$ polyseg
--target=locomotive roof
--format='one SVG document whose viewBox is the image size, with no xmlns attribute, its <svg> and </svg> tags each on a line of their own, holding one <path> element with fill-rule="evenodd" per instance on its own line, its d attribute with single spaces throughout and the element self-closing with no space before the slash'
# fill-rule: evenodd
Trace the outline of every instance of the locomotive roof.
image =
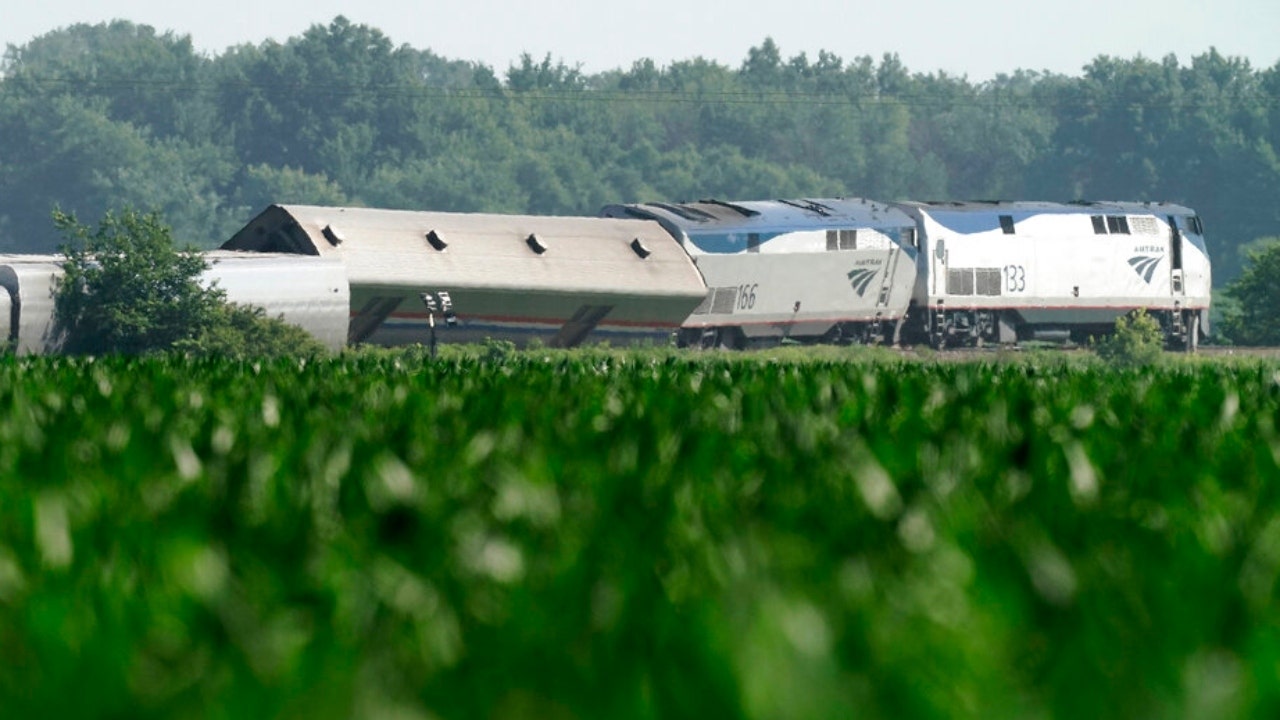
<svg viewBox="0 0 1280 720">
<path fill-rule="evenodd" d="M 677 203 L 646 203 L 611 205 L 605 207 L 601 214 L 608 217 L 652 218 L 687 231 L 703 228 L 754 230 L 805 227 L 900 227 L 910 226 L 912 221 L 905 213 L 887 203 L 861 198 L 806 198 L 726 202 L 717 200 Z"/>
<path fill-rule="evenodd" d="M 900 206 L 918 208 L 925 211 L 966 212 L 1088 214 L 1169 215 L 1194 215 L 1196 211 L 1181 205 L 1164 202 L 1107 201 L 1086 201 L 1082 200 L 1065 203 L 1042 201 L 906 201 L 895 204 Z"/>
</svg>

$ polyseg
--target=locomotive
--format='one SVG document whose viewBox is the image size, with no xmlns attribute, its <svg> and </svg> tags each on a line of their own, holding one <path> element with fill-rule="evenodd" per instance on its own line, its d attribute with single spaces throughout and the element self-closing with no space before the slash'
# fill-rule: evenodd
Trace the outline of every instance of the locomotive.
<svg viewBox="0 0 1280 720">
<path fill-rule="evenodd" d="M 707 297 L 681 325 L 679 343 L 739 347 L 774 344 L 786 339 L 798 341 L 898 343 L 918 276 L 915 221 L 902 210 L 864 199 L 830 199 L 727 202 L 709 201 L 679 204 L 656 203 L 605 206 L 602 216 L 655 220 L 677 239 L 696 264 L 708 287 Z"/>
<path fill-rule="evenodd" d="M 938 349 L 1035 340 L 1081 343 L 1111 330 L 1117 318 L 1140 308 L 1159 321 L 1168 346 L 1193 351 L 1209 329 L 1211 271 L 1200 218 L 1190 208 L 1166 202 L 880 202 L 863 199 L 805 199 L 746 202 L 647 203 L 605 206 L 601 215 L 657 220 L 690 254 L 710 287 L 706 300 L 681 326 L 679 343 L 741 347 L 789 338 L 801 341 L 927 343 Z"/>
</svg>

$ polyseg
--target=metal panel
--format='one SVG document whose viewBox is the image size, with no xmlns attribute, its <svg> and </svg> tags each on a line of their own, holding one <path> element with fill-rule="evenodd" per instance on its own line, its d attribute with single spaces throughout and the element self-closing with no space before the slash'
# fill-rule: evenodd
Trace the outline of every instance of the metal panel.
<svg viewBox="0 0 1280 720">
<path fill-rule="evenodd" d="M 204 255 L 211 265 L 202 275 L 201 282 L 207 285 L 215 284 L 226 292 L 228 301 L 262 308 L 269 317 L 278 317 L 307 331 L 323 344 L 333 350 L 341 348 L 346 342 L 350 309 L 350 291 L 344 264 L 340 259 L 310 256 L 213 251 Z"/>
</svg>

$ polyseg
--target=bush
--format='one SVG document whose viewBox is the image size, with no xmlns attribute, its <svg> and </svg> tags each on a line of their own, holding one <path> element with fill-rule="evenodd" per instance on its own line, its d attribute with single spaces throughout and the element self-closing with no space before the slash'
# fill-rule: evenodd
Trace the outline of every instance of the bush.
<svg viewBox="0 0 1280 720">
<path fill-rule="evenodd" d="M 69 239 L 62 249 L 64 274 L 55 292 L 55 321 L 62 337 L 62 349 L 69 354 L 138 354 L 167 349 L 180 342 L 200 336 L 215 324 L 225 296 L 221 290 L 202 287 L 197 279 L 207 266 L 206 261 L 193 247 L 179 252 L 174 246 L 170 230 L 156 214 L 141 214 L 129 208 L 118 214 L 109 211 L 94 230 L 82 224 L 72 215 L 55 210 L 54 225 Z"/>
<path fill-rule="evenodd" d="M 1106 361 L 1117 365 L 1134 367 L 1149 365 L 1159 361 L 1163 354 L 1164 334 L 1157 319 L 1149 315 L 1141 308 L 1117 319 L 1114 334 L 1096 343 L 1095 350 L 1099 357 Z"/>
<path fill-rule="evenodd" d="M 175 342 L 174 349 L 191 354 L 237 358 L 300 356 L 314 356 L 326 354 L 327 348 L 306 331 L 279 318 L 268 317 L 262 308 L 227 303 L 217 311 L 215 322 L 203 330 L 197 338 Z"/>
</svg>

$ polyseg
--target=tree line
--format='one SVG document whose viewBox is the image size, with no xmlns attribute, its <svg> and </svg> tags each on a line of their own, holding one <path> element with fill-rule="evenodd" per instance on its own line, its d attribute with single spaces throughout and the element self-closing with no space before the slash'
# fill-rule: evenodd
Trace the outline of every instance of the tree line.
<svg viewBox="0 0 1280 720">
<path fill-rule="evenodd" d="M 561 61 L 525 55 L 500 76 L 492 67 L 392 43 L 380 30 L 338 18 L 285 41 L 237 46 L 213 57 L 195 52 L 190 38 L 123 21 L 63 28 L 6 50 L 0 73 L 0 252 L 50 252 L 60 243 L 52 209 L 98 218 L 114 208 L 131 207 L 161 214 L 179 240 L 206 248 L 220 244 L 269 203 L 337 204 L 441 211 L 594 214 L 606 203 L 717 198 L 860 196 L 882 199 L 1166 200 L 1192 206 L 1204 217 L 1218 285 L 1239 275 L 1248 250 L 1279 234 L 1280 65 L 1262 70 L 1211 49 L 1184 64 L 1171 55 L 1162 59 L 1097 57 L 1076 77 L 1016 69 L 983 83 L 941 72 L 911 72 L 896 56 L 843 58 L 833 52 L 787 57 L 767 38 L 735 68 L 697 57 L 662 66 L 644 58 L 625 68 L 591 75 Z"/>
</svg>

